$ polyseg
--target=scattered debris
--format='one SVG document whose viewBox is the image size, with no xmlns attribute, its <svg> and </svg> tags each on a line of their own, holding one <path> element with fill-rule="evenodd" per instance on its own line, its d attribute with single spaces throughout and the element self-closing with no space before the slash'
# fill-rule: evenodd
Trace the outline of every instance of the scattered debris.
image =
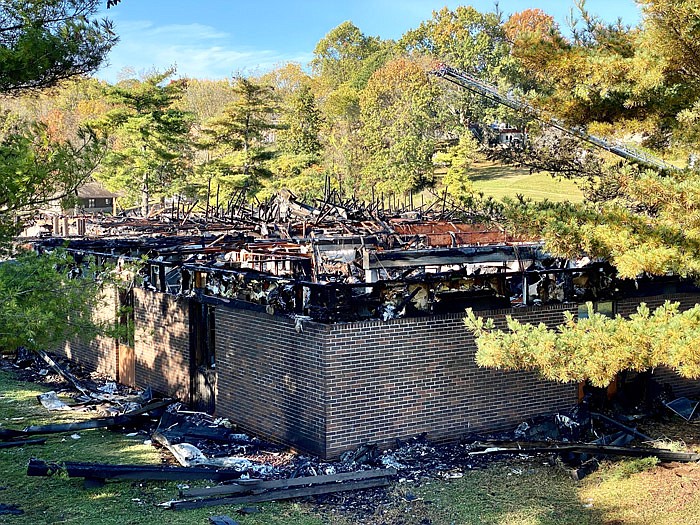
<svg viewBox="0 0 700 525">
<path fill-rule="evenodd" d="M 167 399 L 152 402 L 139 408 L 115 417 L 101 418 L 97 418 L 78 422 L 43 425 L 31 425 L 26 427 L 21 431 L 12 431 L 14 436 L 59 433 L 99 428 L 106 428 L 133 424 L 136 418 L 140 416 L 146 416 L 150 417 L 154 412 L 161 410 L 171 404 L 173 400 Z M 2 429 L 0 429 L 0 437 L 2 437 Z"/>
<path fill-rule="evenodd" d="M 37 395 L 39 401 L 47 410 L 52 411 L 65 411 L 72 410 L 72 407 L 68 405 L 64 402 L 58 399 L 57 393 L 54 391 L 50 391 L 45 393 Z"/>
<path fill-rule="evenodd" d="M 258 507 L 240 507 L 236 512 L 241 515 L 251 515 L 258 514 L 262 512 L 260 508 Z"/>
<path fill-rule="evenodd" d="M 599 467 L 599 460 L 596 458 L 592 458 L 585 461 L 578 466 L 570 470 L 570 474 L 572 478 L 576 481 L 580 481 L 590 474 L 596 471 Z"/>
<path fill-rule="evenodd" d="M 595 412 L 591 412 L 590 415 L 595 418 L 606 422 L 620 429 L 628 434 L 632 435 L 645 441 L 650 442 L 654 440 L 652 438 L 634 429 L 623 424 L 616 420 L 602 414 Z"/>
<path fill-rule="evenodd" d="M 397 475 L 396 469 L 368 470 L 328 475 L 323 475 L 265 481 L 258 479 L 252 479 L 240 480 L 235 483 L 212 487 L 181 490 L 180 495 L 184 497 L 194 498 L 208 497 L 235 494 L 244 494 L 266 492 L 273 490 L 338 483 L 343 483 L 371 479 L 392 477 Z"/>
<path fill-rule="evenodd" d="M 53 360 L 47 353 L 42 350 L 36 350 L 37 354 L 55 371 L 63 377 L 72 384 L 75 389 L 81 392 L 84 396 L 90 397 L 88 392 L 74 375 L 64 369 Z"/>
<path fill-rule="evenodd" d="M 237 522 L 228 516 L 224 515 L 219 516 L 213 516 L 209 517 L 209 523 L 212 525 L 238 525 L 238 522 Z"/>
<path fill-rule="evenodd" d="M 499 454 L 520 455 L 542 454 L 560 457 L 575 479 L 581 479 L 598 467 L 600 457 L 623 455 L 635 457 L 654 455 L 662 461 L 699 461 L 700 455 L 655 448 L 629 446 L 633 440 L 651 441 L 649 436 L 618 421 L 620 414 L 613 417 L 589 411 L 585 403 L 571 410 L 527 420 L 512 431 L 485 436 L 469 436 L 459 443 L 434 444 L 424 435 L 396 443 L 394 448 L 382 452 L 375 444 L 368 443 L 346 453 L 337 462 L 324 462 L 318 458 L 297 454 L 286 449 L 240 433 L 228 421 L 215 418 L 205 413 L 186 410 L 180 403 L 154 401 L 139 408 L 147 411 L 154 405 L 157 419 L 136 417 L 129 424 L 139 429 L 137 435 L 151 436 L 150 442 L 169 451 L 185 467 L 65 463 L 57 464 L 34 460 L 28 468 L 28 475 L 49 475 L 60 470 L 72 477 L 84 477 L 86 487 L 99 486 L 109 479 L 154 480 L 169 479 L 184 480 L 207 479 L 225 484 L 202 488 L 180 487 L 181 500 L 163 503 L 164 507 L 179 509 L 222 504 L 247 504 L 270 500 L 312 496 L 317 504 L 331 506 L 335 512 L 349 513 L 359 518 L 371 515 L 374 509 L 389 504 L 395 496 L 384 489 L 392 477 L 402 482 L 435 479 L 453 480 L 462 477 L 466 470 L 485 467 Z M 132 396 L 108 392 L 113 389 L 103 381 L 96 385 L 87 380 L 78 380 L 91 395 L 87 402 L 93 410 L 98 408 L 94 394 L 114 397 L 99 410 L 124 410 Z M 8 446 L 18 446 L 28 432 L 0 428 L 0 439 L 8 440 Z M 41 427 L 26 427 L 32 432 L 83 430 L 72 426 L 48 425 Z M 114 416 L 75 424 L 114 423 L 116 418 L 133 416 L 135 412 L 131 410 Z M 372 478 L 372 472 L 392 472 L 388 477 Z M 400 498 L 405 503 L 411 500 L 410 492 Z M 152 397 L 144 393 L 140 399 Z"/>
<path fill-rule="evenodd" d="M 223 469 L 212 469 L 201 467 L 183 467 L 140 465 L 117 465 L 93 463 L 68 462 L 60 463 L 48 463 L 42 460 L 32 458 L 29 463 L 27 471 L 27 476 L 51 476 L 62 469 L 70 477 L 78 477 L 103 483 L 107 479 L 156 480 L 197 480 L 201 479 L 217 481 L 224 481 L 240 478 L 241 473 L 235 470 Z"/>
<path fill-rule="evenodd" d="M 469 455 L 496 454 L 528 454 L 553 453 L 557 454 L 566 453 L 609 456 L 646 457 L 656 456 L 661 462 L 695 462 L 700 461 L 700 453 L 677 452 L 666 449 L 647 447 L 628 447 L 580 443 L 550 442 L 507 442 L 495 441 L 477 444 Z"/>
<path fill-rule="evenodd" d="M 700 401 L 693 401 L 685 397 L 680 397 L 668 402 L 664 403 L 665 406 L 687 421 L 689 421 L 699 414 L 698 408 L 700 405 Z"/>
<path fill-rule="evenodd" d="M 161 416 L 157 427 L 151 436 L 152 443 L 165 447 L 181 466 L 209 466 L 221 468 L 232 468 L 253 477 L 274 476 L 284 476 L 277 467 L 292 457 L 284 447 L 263 441 L 236 432 L 228 421 L 223 419 L 215 419 L 209 414 L 184 410 L 182 404 L 176 403 L 167 408 Z"/>
<path fill-rule="evenodd" d="M 213 487 L 209 489 L 194 489 L 183 491 L 180 495 L 198 498 L 191 500 L 173 501 L 169 507 L 176 510 L 200 508 L 208 506 L 241 504 L 291 499 L 316 495 L 359 490 L 386 486 L 390 483 L 388 478 L 397 475 L 396 469 L 382 469 L 384 470 L 365 471 L 323 476 L 318 476 L 268 481 L 249 480 L 219 487 Z M 237 494 L 231 497 L 206 497 L 209 496 L 220 496 L 226 494 Z"/>
</svg>

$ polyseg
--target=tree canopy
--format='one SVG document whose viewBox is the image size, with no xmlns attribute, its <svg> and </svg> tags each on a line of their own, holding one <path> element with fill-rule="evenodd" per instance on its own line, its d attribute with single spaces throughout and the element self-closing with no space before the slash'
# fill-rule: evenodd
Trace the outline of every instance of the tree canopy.
<svg viewBox="0 0 700 525">
<path fill-rule="evenodd" d="M 0 169 L 0 185 L 13 195 L 5 198 L 0 216 L 8 226 L 14 213 L 55 191 L 64 192 L 98 167 L 105 179 L 135 205 L 139 195 L 214 198 L 214 194 L 244 190 L 249 198 L 262 198 L 285 186 L 309 198 L 320 197 L 328 182 L 345 195 L 369 200 L 383 193 L 407 194 L 427 189 L 444 193 L 456 203 L 478 203 L 470 179 L 472 162 L 478 155 L 578 180 L 588 198 L 583 204 L 539 202 L 513 198 L 497 210 L 509 228 L 542 238 L 552 255 L 598 257 L 613 263 L 621 277 L 674 274 L 698 279 L 700 272 L 700 175 L 696 168 L 700 123 L 699 8 L 695 0 L 640 0 L 643 21 L 637 26 L 603 22 L 580 1 L 568 32 L 543 10 L 531 9 L 507 15 L 497 9 L 482 13 L 472 7 L 443 8 L 395 41 L 367 35 L 349 20 L 330 30 L 315 46 L 309 72 L 301 64 L 285 64 L 262 75 L 219 80 L 177 79 L 165 72 L 104 87 L 94 80 L 60 81 L 93 70 L 116 40 L 107 21 L 93 20 L 98 0 L 9 2 L 0 22 L 0 88 L 5 94 L 1 152 L 6 161 Z M 542 336 L 557 357 L 586 354 L 570 340 L 587 340 L 589 331 L 625 356 L 624 335 L 646 324 L 650 331 L 693 324 L 693 314 L 680 314 L 670 306 L 658 313 L 641 314 L 633 320 L 565 320 L 562 333 L 512 323 L 513 332 L 498 332 L 471 322 L 480 344 L 480 362 L 493 366 L 522 366 L 537 361 L 539 369 L 560 379 L 601 378 L 625 365 L 640 367 L 665 363 L 689 374 L 697 373 L 670 355 L 649 351 L 655 357 L 634 362 L 622 357 L 609 366 L 573 366 L 570 373 L 541 357 L 547 353 L 534 335 Z M 658 172 L 633 165 L 548 128 L 529 116 L 447 83 L 428 73 L 441 61 L 494 84 L 505 94 L 525 99 L 538 114 L 660 156 L 679 169 Z M 491 148 L 474 137 L 495 122 L 528 128 L 528 142 L 521 148 Z M 102 160 L 94 133 L 78 131 L 87 119 L 97 120 L 109 134 L 108 153 Z M 48 63 L 30 63 L 29 57 L 46 46 Z M 54 90 L 35 97 L 37 89 L 55 85 Z"/>
<path fill-rule="evenodd" d="M 117 40 L 109 21 L 93 19 L 99 4 L 98 0 L 3 0 L 0 4 L 0 94 L 9 106 L 21 96 L 38 97 L 39 92 L 70 79 L 94 72 Z M 69 195 L 94 172 L 104 156 L 103 143 L 91 129 L 58 124 L 62 111 L 51 111 L 42 120 L 30 114 L 21 115 L 6 109 L 0 115 L 0 252 L 11 251 L 10 238 L 20 227 L 23 214 L 31 214 L 42 205 Z M 64 252 L 59 251 L 46 255 L 18 252 L 9 261 L 3 256 L 0 267 L 0 348 L 12 350 L 22 345 L 30 349 L 44 349 L 78 335 L 88 338 L 99 330 L 90 314 L 98 300 L 98 282 L 93 279 L 72 279 L 70 273 L 80 273 L 71 257 Z"/>
<path fill-rule="evenodd" d="M 513 56 L 520 64 L 520 73 L 530 77 L 535 102 L 568 122 L 587 123 L 589 128 L 607 135 L 636 137 L 640 147 L 654 148 L 679 165 L 679 169 L 660 172 L 609 160 L 593 162 L 569 141 L 554 140 L 538 148 L 536 140 L 521 152 L 508 152 L 509 160 L 538 169 L 559 165 L 566 176 L 586 178 L 589 200 L 583 204 L 510 201 L 503 210 L 512 226 L 542 237 L 548 251 L 556 255 L 600 257 L 612 263 L 621 277 L 633 279 L 645 275 L 678 275 L 697 279 L 700 275 L 698 188 L 700 173 L 686 162 L 697 148 L 698 72 L 693 56 L 696 49 L 698 3 L 644 0 L 642 27 L 628 28 L 619 23 L 606 25 L 583 9 L 573 39 L 564 39 L 550 19 L 540 13 L 513 16 L 506 24 L 506 32 L 513 41 Z M 679 313 L 678 305 L 668 304 L 651 313 L 645 306 L 629 319 L 591 314 L 588 319 L 577 321 L 568 315 L 559 329 L 523 324 L 510 319 L 504 332 L 470 314 L 465 323 L 478 339 L 477 360 L 486 367 L 535 369 L 548 378 L 563 381 L 589 381 L 603 386 L 619 372 L 627 369 L 640 370 L 666 365 L 686 377 L 700 378 L 700 355 L 697 351 L 698 307 Z"/>
<path fill-rule="evenodd" d="M 63 81 L 93 72 L 98 68 L 117 39 L 108 20 L 96 20 L 94 16 L 101 2 L 97 0 L 37 0 L 31 2 L 8 0 L 2 2 L 0 13 L 0 94 L 5 97 L 25 94 L 36 95 L 39 90 L 54 86 Z M 0 170 L 0 187 L 3 191 L 0 200 L 0 238 L 5 239 L 16 231 L 18 214 L 29 211 L 51 200 L 59 199 L 69 194 L 93 172 L 102 157 L 100 140 L 90 129 L 72 130 L 71 136 L 57 136 L 48 118 L 40 119 L 7 111 L 2 116 L 0 131 L 0 156 L 3 160 Z"/>
<path fill-rule="evenodd" d="M 132 205 L 140 201 L 144 214 L 148 213 L 151 199 L 173 195 L 172 187 L 182 186 L 191 160 L 191 147 L 188 135 L 192 121 L 191 114 L 176 107 L 176 103 L 184 96 L 185 81 L 172 81 L 173 69 L 160 73 L 155 73 L 142 80 L 129 79 L 107 89 L 106 94 L 115 105 L 96 125 L 110 135 L 111 147 L 100 169 L 98 178 L 114 189 L 128 192 Z"/>
<path fill-rule="evenodd" d="M 18 94 L 26 89 L 41 89 L 53 86 L 65 79 L 94 72 L 104 60 L 108 52 L 118 40 L 109 20 L 93 18 L 102 0 L 38 0 L 29 2 L 13 0 L 3 0 L 0 6 L 0 93 Z"/>
</svg>

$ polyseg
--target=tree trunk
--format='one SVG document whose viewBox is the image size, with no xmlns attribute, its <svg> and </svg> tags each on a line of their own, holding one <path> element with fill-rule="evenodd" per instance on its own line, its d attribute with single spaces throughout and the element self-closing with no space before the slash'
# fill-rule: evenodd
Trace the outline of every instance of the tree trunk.
<svg viewBox="0 0 700 525">
<path fill-rule="evenodd" d="M 142 216 L 147 217 L 150 211 L 149 204 L 149 196 L 150 198 L 149 189 L 149 181 L 148 174 L 149 173 L 145 172 L 143 177 L 142 196 Z"/>
</svg>

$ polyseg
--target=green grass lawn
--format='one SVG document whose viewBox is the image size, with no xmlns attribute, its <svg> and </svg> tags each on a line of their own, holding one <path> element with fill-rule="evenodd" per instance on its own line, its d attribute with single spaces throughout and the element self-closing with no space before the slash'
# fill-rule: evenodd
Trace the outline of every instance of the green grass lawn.
<svg viewBox="0 0 700 525">
<path fill-rule="evenodd" d="M 0 523 L 23 525 L 68 523 L 75 524 L 153 525 L 157 523 L 178 524 L 207 523 L 209 516 L 235 511 L 235 509 L 202 509 L 177 512 L 157 507 L 157 504 L 178 498 L 177 482 L 108 481 L 103 488 L 84 490 L 80 478 L 69 478 L 63 474 L 48 478 L 26 476 L 26 469 L 29 459 L 34 457 L 49 461 L 72 461 L 132 464 L 161 464 L 161 455 L 157 449 L 143 443 L 148 436 L 127 437 L 123 434 L 103 429 L 79 431 L 80 439 L 72 439 L 71 433 L 48 435 L 46 445 L 0 449 L 0 498 L 0 503 L 16 505 L 24 511 L 24 515 L 0 515 Z M 0 371 L 0 428 L 20 429 L 29 424 L 46 424 L 52 422 L 66 422 L 94 416 L 73 412 L 48 412 L 37 402 L 36 395 L 47 390 L 35 384 L 14 381 L 8 373 Z M 262 514 L 246 516 L 239 519 L 241 524 L 318 525 L 322 521 L 297 505 L 267 504 Z"/>
<path fill-rule="evenodd" d="M 75 461 L 140 464 L 161 464 L 162 457 L 159 451 L 143 442 L 148 436 L 142 434 L 132 437 L 102 429 L 78 432 L 80 439 L 73 439 L 69 434 L 49 435 L 46 445 L 0 450 L 0 503 L 16 505 L 24 511 L 23 515 L 0 515 L 0 523 L 15 525 L 54 524 L 58 523 L 131 525 L 174 524 L 207 524 L 209 516 L 224 514 L 232 516 L 242 525 L 314 525 L 327 524 L 446 525 L 477 524 L 527 525 L 544 524 L 560 525 L 579 524 L 697 524 L 700 513 L 700 465 L 657 466 L 626 461 L 608 464 L 582 482 L 572 481 L 565 469 L 548 465 L 544 458 L 518 459 L 496 462 L 487 469 L 465 471 L 463 477 L 449 481 L 397 482 L 390 488 L 386 503 L 369 509 L 369 515 L 363 518 L 338 512 L 338 507 L 331 504 L 317 505 L 312 502 L 285 502 L 260 505 L 261 514 L 238 516 L 234 505 L 184 511 L 161 509 L 157 504 L 177 498 L 178 482 L 107 481 L 103 488 L 83 489 L 82 480 L 69 478 L 63 474 L 48 478 L 26 476 L 27 462 L 33 457 L 51 461 Z M 71 412 L 48 413 L 36 400 L 36 395 L 47 390 L 39 385 L 15 381 L 9 373 L 0 371 L 0 427 L 19 429 L 27 425 L 66 421 L 95 416 Z M 681 432 L 690 425 L 683 422 L 680 427 Z M 191 485 L 206 485 L 201 481 Z"/>
<path fill-rule="evenodd" d="M 571 180 L 553 177 L 546 173 L 537 173 L 531 174 L 528 170 L 499 164 L 483 160 L 474 162 L 470 176 L 476 190 L 499 200 L 505 197 L 513 197 L 518 194 L 537 200 L 548 200 L 558 202 L 564 201 L 579 202 L 583 201 L 583 196 L 576 183 Z"/>
</svg>

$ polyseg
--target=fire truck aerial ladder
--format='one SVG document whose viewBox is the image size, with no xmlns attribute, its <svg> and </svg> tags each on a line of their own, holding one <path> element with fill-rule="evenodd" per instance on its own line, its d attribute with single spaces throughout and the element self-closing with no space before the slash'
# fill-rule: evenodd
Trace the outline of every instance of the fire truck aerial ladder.
<svg viewBox="0 0 700 525">
<path fill-rule="evenodd" d="M 430 72 L 465 89 L 517 111 L 525 113 L 546 124 L 605 150 L 642 166 L 664 171 L 678 170 L 678 168 L 658 158 L 638 150 L 633 149 L 618 143 L 614 143 L 586 132 L 582 129 L 568 126 L 557 119 L 544 116 L 532 106 L 512 96 L 500 93 L 495 86 L 466 73 L 457 70 L 447 65 L 441 64 Z"/>
</svg>

